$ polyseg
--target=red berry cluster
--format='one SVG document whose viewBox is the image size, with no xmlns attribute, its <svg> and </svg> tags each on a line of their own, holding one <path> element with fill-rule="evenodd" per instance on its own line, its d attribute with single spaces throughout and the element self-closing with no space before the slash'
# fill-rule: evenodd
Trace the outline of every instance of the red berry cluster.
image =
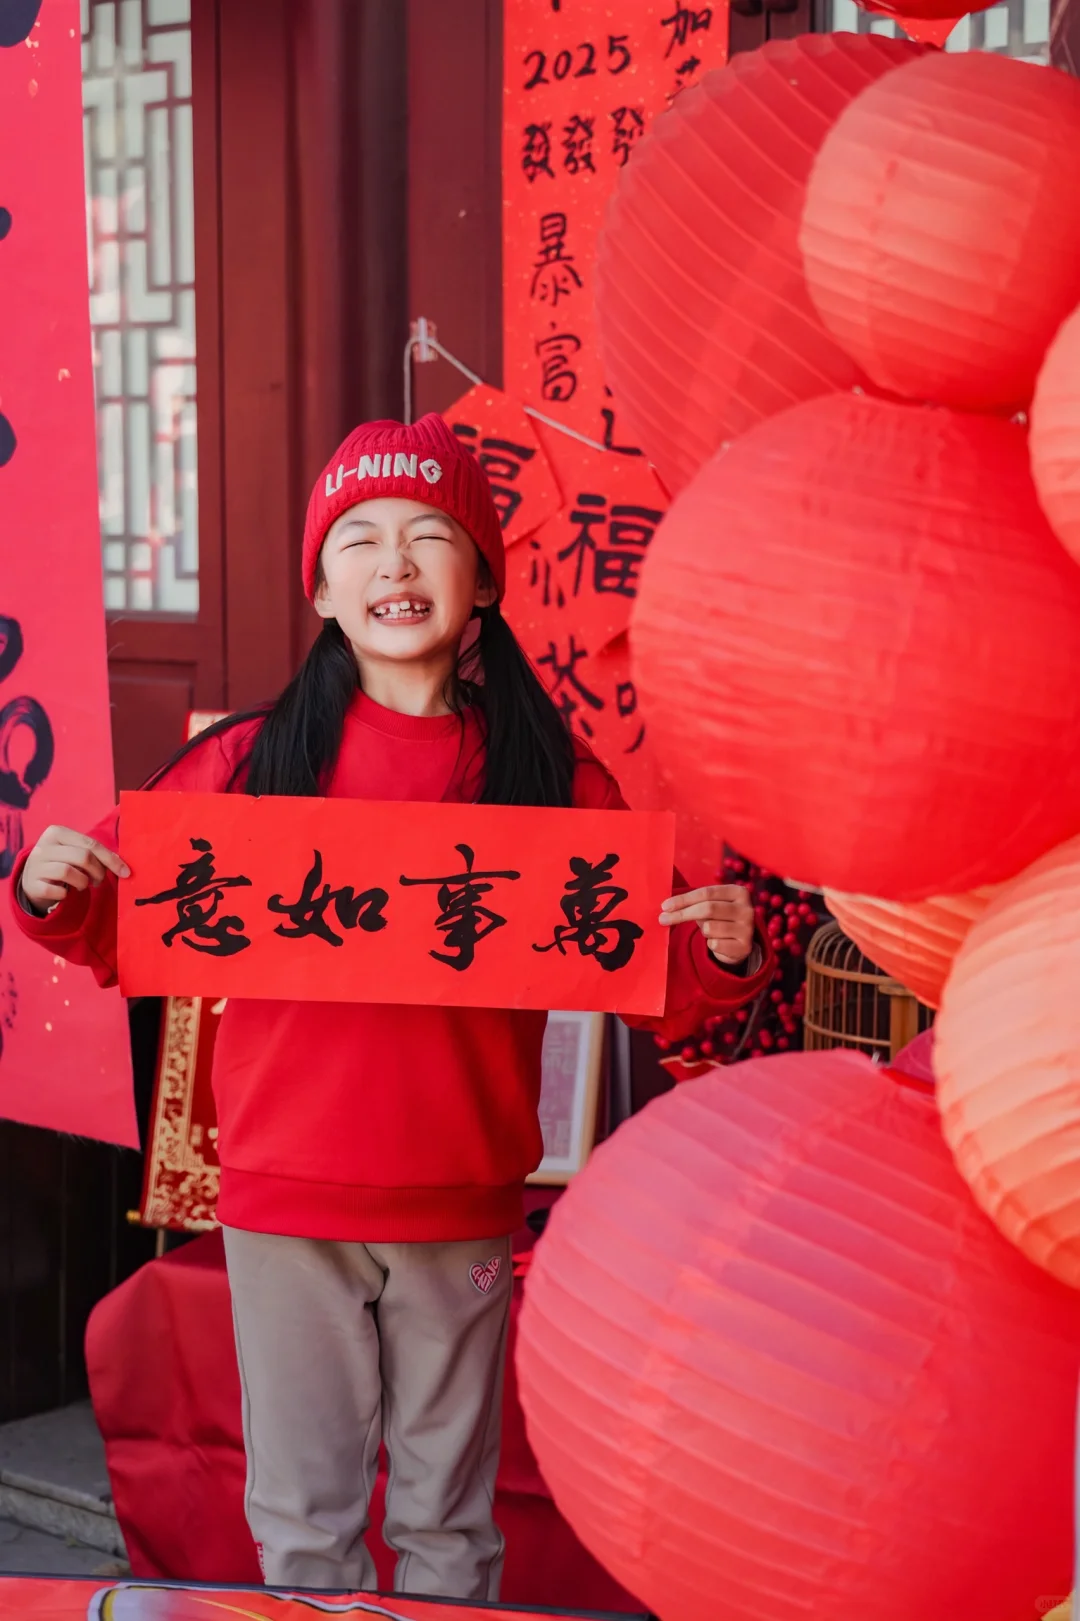
<svg viewBox="0 0 1080 1621">
<path fill-rule="evenodd" d="M 777 957 L 777 970 L 764 998 L 756 1006 L 707 1020 L 703 1028 L 676 1050 L 661 1038 L 656 1038 L 667 1068 L 679 1073 L 746 1058 L 802 1049 L 802 1020 L 805 1003 L 805 956 L 811 937 L 828 916 L 819 897 L 791 889 L 784 881 L 733 852 L 725 852 L 720 882 L 743 884 L 750 890 L 759 926 L 767 935 Z"/>
</svg>

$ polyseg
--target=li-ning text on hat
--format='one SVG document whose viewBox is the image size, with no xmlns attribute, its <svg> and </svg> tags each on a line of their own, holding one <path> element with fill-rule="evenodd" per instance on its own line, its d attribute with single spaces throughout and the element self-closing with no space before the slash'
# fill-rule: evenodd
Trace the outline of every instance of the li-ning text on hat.
<svg viewBox="0 0 1080 1621">
<path fill-rule="evenodd" d="M 369 479 L 386 479 L 403 477 L 417 479 L 419 472 L 429 486 L 438 483 L 442 477 L 443 470 L 439 462 L 431 457 L 419 463 L 417 454 L 388 453 L 361 456 L 357 467 L 348 469 L 340 463 L 335 475 L 327 472 L 325 482 L 325 496 L 330 497 L 340 489 L 344 479 L 355 476 L 358 482 Z"/>
</svg>

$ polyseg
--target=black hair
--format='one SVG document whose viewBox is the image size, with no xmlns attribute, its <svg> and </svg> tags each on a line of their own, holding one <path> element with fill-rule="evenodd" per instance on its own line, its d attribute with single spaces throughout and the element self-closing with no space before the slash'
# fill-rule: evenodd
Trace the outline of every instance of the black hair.
<svg viewBox="0 0 1080 1621">
<path fill-rule="evenodd" d="M 575 764 L 574 744 L 563 717 L 530 664 L 496 602 L 478 611 L 478 634 L 459 657 L 445 696 L 449 708 L 461 718 L 463 737 L 465 711 L 475 711 L 481 722 L 486 753 L 480 803 L 546 806 L 570 806 Z M 336 620 L 327 620 L 296 676 L 274 701 L 216 723 L 178 751 L 146 784 L 149 788 L 192 749 L 244 722 L 262 719 L 249 752 L 235 763 L 230 789 L 243 779 L 244 791 L 252 795 L 318 796 L 324 793 L 340 751 L 346 715 L 361 682 L 352 650 Z M 488 571 L 481 564 L 481 582 Z"/>
</svg>

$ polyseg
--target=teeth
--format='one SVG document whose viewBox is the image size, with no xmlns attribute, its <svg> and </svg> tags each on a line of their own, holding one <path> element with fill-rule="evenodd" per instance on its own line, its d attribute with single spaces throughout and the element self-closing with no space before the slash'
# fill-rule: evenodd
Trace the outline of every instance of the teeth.
<svg viewBox="0 0 1080 1621">
<path fill-rule="evenodd" d="M 411 614 L 421 615 L 427 612 L 429 605 L 420 603 L 406 602 L 395 602 L 374 608 L 375 616 L 380 618 L 399 617 L 405 614 Z"/>
</svg>

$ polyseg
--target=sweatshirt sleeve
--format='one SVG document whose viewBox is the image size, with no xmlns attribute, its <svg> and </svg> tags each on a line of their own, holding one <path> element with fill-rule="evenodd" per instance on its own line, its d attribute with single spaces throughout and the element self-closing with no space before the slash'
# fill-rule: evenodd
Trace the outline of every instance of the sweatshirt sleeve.
<svg viewBox="0 0 1080 1621">
<path fill-rule="evenodd" d="M 29 911 L 21 896 L 21 878 L 29 852 L 28 848 L 20 854 L 10 879 L 10 901 L 13 918 L 22 933 L 56 955 L 76 965 L 89 967 L 102 988 L 117 984 L 117 879 L 109 872 L 99 885 L 72 891 L 44 917 Z M 177 792 L 222 792 L 228 788 L 236 762 L 253 733 L 248 725 L 206 738 L 155 783 L 153 788 Z M 119 814 L 116 807 L 90 830 L 90 835 L 113 852 L 119 851 Z"/>
<path fill-rule="evenodd" d="M 775 956 L 764 932 L 758 927 L 755 945 L 747 965 L 728 970 L 714 958 L 701 931 L 696 926 L 680 925 L 671 928 L 666 1003 L 662 1017 L 624 1016 L 626 1024 L 677 1043 L 693 1033 L 710 1017 L 728 1013 L 755 1000 L 768 987 L 775 970 Z M 579 808 L 628 810 L 615 780 L 583 744 L 579 744 L 574 783 L 574 804 Z M 672 894 L 685 893 L 690 887 L 676 870 L 673 874 Z"/>
</svg>

